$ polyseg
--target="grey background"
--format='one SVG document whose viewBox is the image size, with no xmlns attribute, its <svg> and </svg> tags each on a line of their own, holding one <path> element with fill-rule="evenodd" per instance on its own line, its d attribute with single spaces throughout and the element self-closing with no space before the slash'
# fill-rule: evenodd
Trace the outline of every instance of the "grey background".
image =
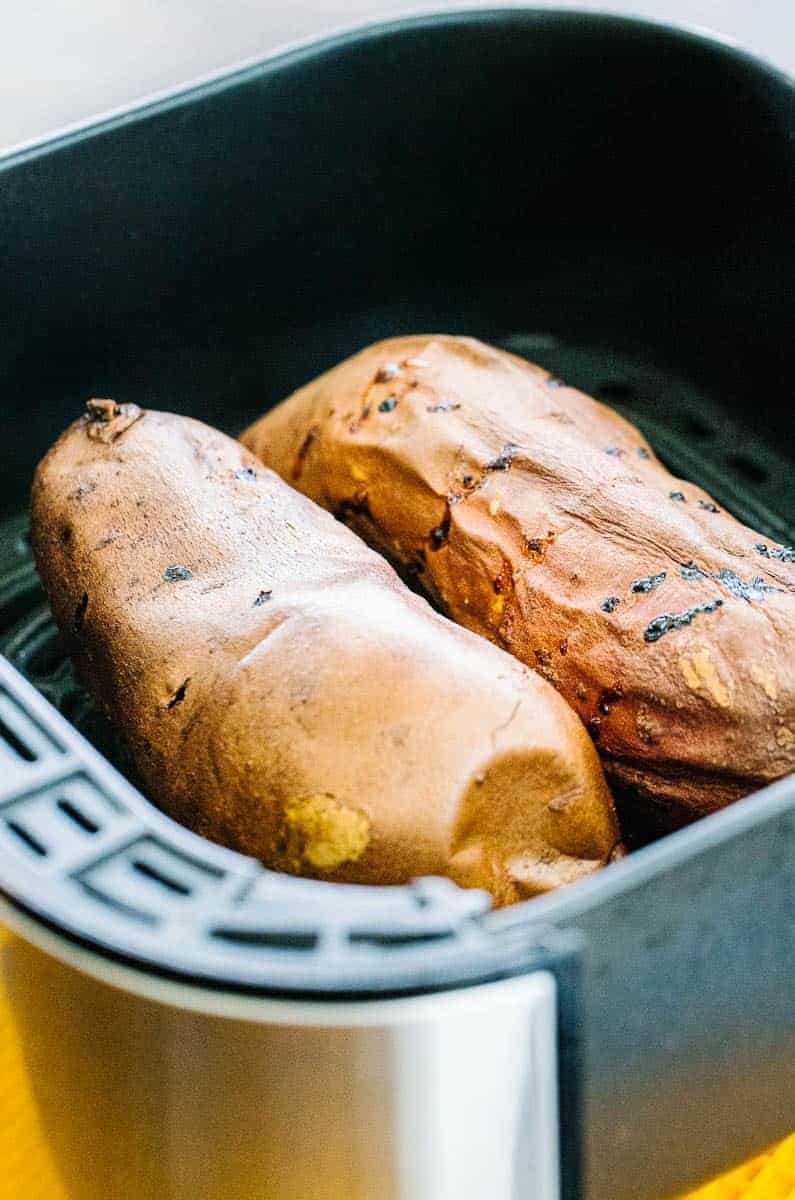
<svg viewBox="0 0 795 1200">
<path fill-rule="evenodd" d="M 0 0 L 0 151 L 9 148 L 245 60 L 267 53 L 286 43 L 368 19 L 410 11 L 464 7 L 453 0 L 419 6 L 415 0 L 197 0 L 27 0 Z M 795 71 L 795 0 L 576 0 L 535 0 L 535 7 L 562 7 L 613 11 L 699 26 L 736 42 L 791 72 Z"/>
</svg>

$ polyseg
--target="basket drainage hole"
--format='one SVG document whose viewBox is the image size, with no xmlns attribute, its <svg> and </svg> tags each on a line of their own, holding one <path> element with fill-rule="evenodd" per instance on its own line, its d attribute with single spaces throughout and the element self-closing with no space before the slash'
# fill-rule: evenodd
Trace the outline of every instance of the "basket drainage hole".
<svg viewBox="0 0 795 1200">
<path fill-rule="evenodd" d="M 132 868 L 141 875 L 174 893 L 183 896 L 190 896 L 192 888 L 163 874 L 159 870 L 143 860 L 137 859 L 132 862 Z"/>
<path fill-rule="evenodd" d="M 20 840 L 32 851 L 37 855 L 41 857 L 46 856 L 47 851 L 43 844 L 31 833 L 18 822 L 13 819 L 8 819 L 6 823 L 8 827 L 16 836 Z"/>
<path fill-rule="evenodd" d="M 716 433 L 715 429 L 702 418 L 696 414 L 690 413 L 684 418 L 683 425 L 686 432 L 697 438 L 704 440 L 714 438 Z"/>
<path fill-rule="evenodd" d="M 57 806 L 71 821 L 85 832 L 92 835 L 98 832 L 100 827 L 90 818 L 83 813 L 69 800 L 65 798 L 62 798 L 57 801 Z"/>
<path fill-rule="evenodd" d="M 738 454 L 729 456 L 728 461 L 731 466 L 748 481 L 755 483 L 764 483 L 769 477 L 768 472 L 764 467 L 747 456 L 742 454 Z"/>
<path fill-rule="evenodd" d="M 20 758 L 29 763 L 35 762 L 37 758 L 36 754 L 21 739 L 1 718 L 0 721 L 0 740 L 4 741 L 11 750 Z"/>
<path fill-rule="evenodd" d="M 355 931 L 350 933 L 349 940 L 352 944 L 363 944 L 384 947 L 393 947 L 417 945 L 446 939 L 452 936 L 451 930 L 439 931 L 420 932 L 406 933 L 372 933 Z"/>
<path fill-rule="evenodd" d="M 241 945 L 300 951 L 308 951 L 317 947 L 318 935 L 314 933 L 244 929 L 218 928 L 213 931 L 213 936 L 228 942 Z"/>
<path fill-rule="evenodd" d="M 596 393 L 598 397 L 609 402 L 622 403 L 627 403 L 637 399 L 638 394 L 636 389 L 630 384 L 618 381 L 608 381 L 599 385 Z"/>
</svg>

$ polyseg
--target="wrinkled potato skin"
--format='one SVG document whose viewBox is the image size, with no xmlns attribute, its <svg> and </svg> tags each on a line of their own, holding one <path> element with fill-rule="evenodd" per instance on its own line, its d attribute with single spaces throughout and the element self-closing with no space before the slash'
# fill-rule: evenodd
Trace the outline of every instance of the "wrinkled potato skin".
<svg viewBox="0 0 795 1200">
<path fill-rule="evenodd" d="M 502 905 L 586 875 L 607 862 L 620 837 L 600 765 L 581 723 L 550 686 L 503 652 L 447 621 L 406 588 L 385 561 L 348 530 L 264 468 L 239 443 L 190 419 L 109 406 L 71 426 L 40 464 L 32 493 L 32 536 L 36 560 L 59 625 L 69 638 L 80 674 L 132 751 L 138 774 L 149 793 L 168 813 L 200 833 L 290 872 L 353 882 L 398 883 L 422 874 L 447 874 L 462 885 L 486 887 Z"/>
<path fill-rule="evenodd" d="M 377 343 L 301 389 L 244 433 L 245 444 L 287 480 L 337 515 L 397 564 L 413 570 L 427 594 L 454 620 L 493 641 L 544 675 L 581 715 L 598 746 L 610 779 L 670 827 L 712 811 L 793 770 L 795 763 L 795 567 L 760 553 L 755 544 L 768 542 L 717 508 L 702 489 L 671 476 L 636 429 L 609 409 L 523 360 L 464 337 L 413 336 Z M 717 600 L 721 604 L 651 642 L 644 636 L 653 619 Z M 757 576 L 776 589 L 747 601 L 710 576 L 727 569 L 746 582 Z M 666 571 L 665 579 L 648 592 L 632 592 L 633 581 Z M 698 578 L 683 578 L 680 566 L 693 561 L 703 571 Z M 612 597 L 620 600 L 611 613 L 601 607 Z"/>
</svg>

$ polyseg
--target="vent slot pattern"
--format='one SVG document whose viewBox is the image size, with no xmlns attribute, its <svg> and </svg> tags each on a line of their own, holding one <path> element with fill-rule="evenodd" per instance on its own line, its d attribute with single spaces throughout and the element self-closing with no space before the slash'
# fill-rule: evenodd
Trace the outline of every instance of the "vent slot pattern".
<svg viewBox="0 0 795 1200">
<path fill-rule="evenodd" d="M 37 839 L 33 833 L 17 820 L 10 816 L 6 821 L 8 829 L 33 853 L 40 856 L 45 856 L 47 852 L 45 846 Z"/>
<path fill-rule="evenodd" d="M 167 919 L 187 902 L 208 901 L 226 880 L 225 872 L 214 866 L 194 859 L 163 841 L 151 836 L 144 836 L 96 861 L 77 873 L 77 878 L 95 896 L 115 906 L 124 908 L 145 920 Z"/>
<path fill-rule="evenodd" d="M 85 775 L 74 775 L 45 787 L 7 798 L 0 805 L 0 828 L 4 825 L 16 838 L 22 848 L 44 860 L 48 871 L 72 869 L 129 830 L 129 817 L 121 807 L 101 791 Z"/>
<path fill-rule="evenodd" d="M 0 718 L 0 754 L 11 761 L 22 760 L 28 762 L 35 762 L 37 757 L 35 753 L 17 734 L 7 723 Z"/>
<path fill-rule="evenodd" d="M 296 930 L 283 930 L 247 928 L 226 928 L 222 927 L 212 930 L 212 936 L 222 941 L 238 945 L 290 951 L 290 952 L 315 950 L 320 940 L 317 932 L 303 932 Z"/>
<path fill-rule="evenodd" d="M 0 762 L 5 768 L 18 769 L 27 765 L 35 764 L 50 757 L 57 752 L 57 746 L 27 714 L 6 694 L 0 691 Z"/>
<path fill-rule="evenodd" d="M 404 947 L 442 941 L 453 936 L 453 930 L 445 930 L 413 931 L 368 931 L 354 930 L 349 933 L 349 941 L 355 945 L 366 945 L 386 947 Z"/>
<path fill-rule="evenodd" d="M 159 884 L 177 895 L 190 896 L 192 889 L 187 885 L 163 873 L 143 859 L 134 859 L 131 866 L 142 876 Z"/>
<path fill-rule="evenodd" d="M 70 799 L 62 798 L 57 801 L 57 805 L 60 810 L 80 828 L 85 832 L 90 834 L 94 834 L 98 832 L 100 827 L 94 823 L 94 821 L 78 808 L 74 804 Z"/>
</svg>

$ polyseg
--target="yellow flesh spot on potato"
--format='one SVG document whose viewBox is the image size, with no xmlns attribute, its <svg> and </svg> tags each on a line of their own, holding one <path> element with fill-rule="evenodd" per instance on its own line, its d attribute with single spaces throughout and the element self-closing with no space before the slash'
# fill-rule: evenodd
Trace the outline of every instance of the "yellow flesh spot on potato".
<svg viewBox="0 0 795 1200">
<path fill-rule="evenodd" d="M 330 794 L 313 794 L 289 801 L 284 810 L 285 821 L 290 837 L 290 849 L 294 858 L 320 870 L 329 870 L 348 862 L 358 861 L 364 853 L 370 838 L 370 821 L 363 812 L 340 803 Z"/>
<path fill-rule="evenodd" d="M 706 650 L 694 650 L 690 656 L 684 655 L 680 657 L 680 666 L 688 687 L 697 691 L 705 690 L 720 707 L 728 707 L 730 703 L 730 695 L 728 690 Z"/>
<path fill-rule="evenodd" d="M 353 479 L 359 482 L 366 482 L 367 478 L 367 475 L 364 469 L 357 464 L 353 464 L 350 469 L 350 473 Z"/>
</svg>

